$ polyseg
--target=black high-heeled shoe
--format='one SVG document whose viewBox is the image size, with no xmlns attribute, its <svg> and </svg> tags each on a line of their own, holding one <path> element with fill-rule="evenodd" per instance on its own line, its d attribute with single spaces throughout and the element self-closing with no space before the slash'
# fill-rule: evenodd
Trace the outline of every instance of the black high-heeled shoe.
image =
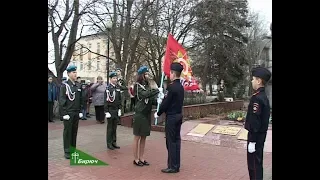
<svg viewBox="0 0 320 180">
<path fill-rule="evenodd" d="M 134 165 L 142 167 L 140 166 L 143 166 L 143 163 L 140 161 L 138 161 L 138 164 L 134 159 L 133 163 Z"/>
<path fill-rule="evenodd" d="M 146 166 L 147 166 L 151 165 L 146 161 L 145 160 L 143 161 L 140 160 L 141 163 Z"/>
</svg>

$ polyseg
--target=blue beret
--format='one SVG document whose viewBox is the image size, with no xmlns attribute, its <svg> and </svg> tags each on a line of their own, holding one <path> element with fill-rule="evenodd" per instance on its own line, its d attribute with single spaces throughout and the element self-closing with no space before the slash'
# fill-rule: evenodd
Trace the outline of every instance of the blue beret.
<svg viewBox="0 0 320 180">
<path fill-rule="evenodd" d="M 171 70 L 176 71 L 181 73 L 183 69 L 183 67 L 180 63 L 174 62 L 176 63 L 172 63 L 170 67 Z"/>
<path fill-rule="evenodd" d="M 77 70 L 77 67 L 75 65 L 71 65 L 67 67 L 66 71 L 68 72 L 72 72 Z"/>
<path fill-rule="evenodd" d="M 141 66 L 138 70 L 138 74 L 140 75 L 145 73 L 148 72 L 149 72 L 148 67 L 146 66 Z"/>
<path fill-rule="evenodd" d="M 267 82 L 270 80 L 271 76 L 271 72 L 267 69 L 263 67 L 256 67 L 258 68 L 254 68 L 252 71 L 252 76 L 260 78 Z"/>
<path fill-rule="evenodd" d="M 110 78 L 118 76 L 117 75 L 117 73 L 115 72 L 110 72 L 109 75 Z"/>
<path fill-rule="evenodd" d="M 67 80 L 67 78 L 66 77 L 62 77 L 62 80 Z"/>
</svg>

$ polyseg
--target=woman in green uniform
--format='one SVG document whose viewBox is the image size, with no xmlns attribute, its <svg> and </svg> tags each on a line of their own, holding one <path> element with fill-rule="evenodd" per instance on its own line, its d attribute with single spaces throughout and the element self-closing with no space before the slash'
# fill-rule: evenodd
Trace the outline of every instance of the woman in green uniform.
<svg viewBox="0 0 320 180">
<path fill-rule="evenodd" d="M 152 105 L 156 105 L 157 101 L 156 102 L 157 95 L 160 91 L 157 89 L 151 89 L 148 80 L 148 69 L 145 65 L 139 68 L 137 81 L 134 87 L 134 92 L 136 99 L 135 113 L 133 119 L 133 128 L 134 140 L 133 145 L 134 159 L 133 164 L 139 166 L 150 165 L 144 158 L 144 151 L 145 147 L 146 137 L 150 135 L 151 127 L 151 115 Z"/>
</svg>

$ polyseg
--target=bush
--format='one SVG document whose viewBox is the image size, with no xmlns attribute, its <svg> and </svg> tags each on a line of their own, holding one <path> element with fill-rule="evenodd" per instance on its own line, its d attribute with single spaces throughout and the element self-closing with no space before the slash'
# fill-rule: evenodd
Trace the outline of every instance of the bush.
<svg viewBox="0 0 320 180">
<path fill-rule="evenodd" d="M 228 119 L 236 121 L 244 121 L 246 116 L 246 112 L 242 111 L 234 111 L 229 113 L 228 112 L 227 117 Z"/>
<path fill-rule="evenodd" d="M 184 105 L 188 105 L 201 104 L 205 103 L 206 97 L 204 93 L 199 93 L 189 92 L 185 92 L 184 97 Z"/>
</svg>

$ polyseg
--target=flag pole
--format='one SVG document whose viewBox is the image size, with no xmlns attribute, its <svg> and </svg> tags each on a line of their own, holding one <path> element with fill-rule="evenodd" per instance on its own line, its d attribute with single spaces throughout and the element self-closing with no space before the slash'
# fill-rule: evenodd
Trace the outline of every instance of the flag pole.
<svg viewBox="0 0 320 180">
<path fill-rule="evenodd" d="M 164 71 L 162 71 L 161 79 L 160 86 L 162 89 L 163 87 L 164 75 Z M 160 107 L 160 103 L 158 103 L 157 106 L 157 111 L 155 112 L 158 112 Z M 155 118 L 155 125 L 157 125 L 158 119 L 159 118 Z M 158 94 L 158 98 L 160 98 L 160 95 L 159 97 L 160 94 Z"/>
</svg>

